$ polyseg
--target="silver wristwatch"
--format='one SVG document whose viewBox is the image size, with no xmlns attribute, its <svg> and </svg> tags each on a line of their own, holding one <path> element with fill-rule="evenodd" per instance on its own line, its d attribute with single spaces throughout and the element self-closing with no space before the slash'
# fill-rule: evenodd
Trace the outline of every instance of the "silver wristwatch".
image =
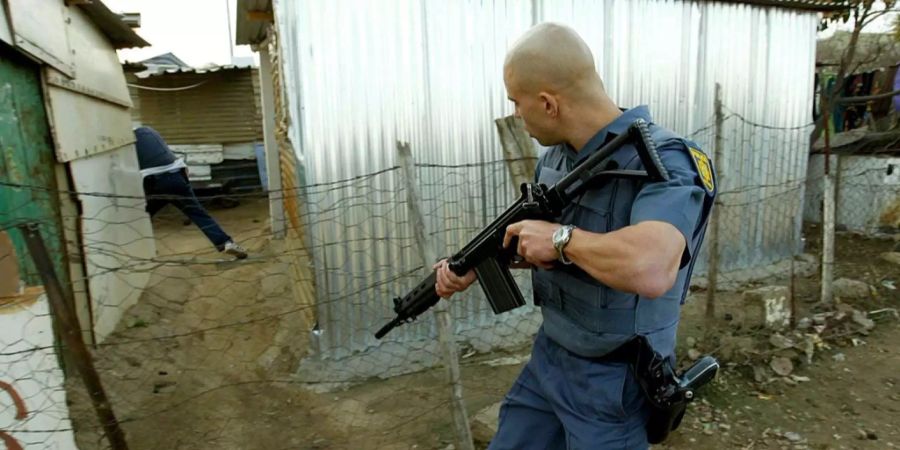
<svg viewBox="0 0 900 450">
<path fill-rule="evenodd" d="M 573 225 L 563 225 L 555 230 L 552 236 L 552 240 L 554 247 L 558 253 L 558 260 L 564 264 L 572 264 L 572 261 L 566 258 L 564 251 L 565 246 L 567 245 L 571 238 L 572 232 L 576 227 Z"/>
</svg>

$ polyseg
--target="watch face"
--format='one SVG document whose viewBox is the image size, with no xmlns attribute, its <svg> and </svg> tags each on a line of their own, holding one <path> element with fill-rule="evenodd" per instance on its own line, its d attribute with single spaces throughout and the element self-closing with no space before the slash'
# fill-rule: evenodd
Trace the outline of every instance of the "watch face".
<svg viewBox="0 0 900 450">
<path fill-rule="evenodd" d="M 558 228 L 553 232 L 552 239 L 554 246 L 558 246 L 562 238 L 564 229 L 561 225 L 559 228 Z"/>
</svg>

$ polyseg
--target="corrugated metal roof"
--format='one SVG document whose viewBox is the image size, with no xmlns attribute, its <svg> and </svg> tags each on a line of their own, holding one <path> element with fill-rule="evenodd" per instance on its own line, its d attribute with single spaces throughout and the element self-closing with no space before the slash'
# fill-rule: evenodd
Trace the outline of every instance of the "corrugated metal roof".
<svg viewBox="0 0 900 450">
<path fill-rule="evenodd" d="M 272 0 L 238 0 L 237 5 L 235 42 L 239 45 L 257 44 L 266 38 L 266 27 L 270 22 L 250 19 L 248 12 L 259 12 L 270 13 L 273 11 L 272 6 Z"/>
<path fill-rule="evenodd" d="M 139 73 L 136 75 L 140 78 L 147 78 L 175 74 L 187 74 L 191 73 L 200 74 L 213 73 L 222 71 L 245 70 L 257 68 L 253 65 L 217 65 L 219 66 L 195 67 L 191 67 L 167 69 L 155 72 Z"/>
<path fill-rule="evenodd" d="M 150 44 L 140 36 L 122 20 L 121 16 L 113 12 L 100 1 L 96 0 L 92 2 L 79 4 L 79 6 L 102 31 L 110 41 L 114 48 L 119 49 L 151 46 Z"/>
<path fill-rule="evenodd" d="M 262 142 L 262 121 L 258 105 L 257 70 L 246 68 L 223 68 L 216 70 L 186 70 L 140 79 L 140 85 L 164 90 L 152 90 L 140 89 L 131 93 L 138 98 L 134 103 L 139 105 L 138 120 L 158 130 L 170 144 L 216 144 Z"/>
<path fill-rule="evenodd" d="M 191 66 L 183 61 L 171 52 L 167 52 L 159 55 L 139 61 L 139 63 L 148 64 L 146 65 L 163 66 L 181 67 L 185 68 Z"/>
<path fill-rule="evenodd" d="M 723 3 L 730 3 L 747 4 L 756 6 L 773 7 L 808 11 L 825 12 L 845 10 L 849 9 L 848 2 L 844 0 L 712 0 Z"/>
</svg>

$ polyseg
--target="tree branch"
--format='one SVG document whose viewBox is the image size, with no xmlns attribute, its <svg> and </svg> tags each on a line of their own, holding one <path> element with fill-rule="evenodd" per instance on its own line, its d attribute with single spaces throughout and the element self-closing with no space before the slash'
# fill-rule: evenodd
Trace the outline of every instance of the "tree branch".
<svg viewBox="0 0 900 450">
<path fill-rule="evenodd" d="M 864 103 L 869 101 L 882 99 L 900 95 L 900 90 L 896 90 L 894 91 L 885 93 L 866 96 L 846 97 L 840 98 L 836 100 L 836 103 L 840 103 L 845 104 Z"/>
<path fill-rule="evenodd" d="M 863 28 L 864 27 L 870 24 L 875 20 L 880 17 L 886 14 L 894 12 L 900 12 L 900 9 L 886 9 L 878 11 L 872 13 L 867 17 L 864 18 Z"/>
</svg>

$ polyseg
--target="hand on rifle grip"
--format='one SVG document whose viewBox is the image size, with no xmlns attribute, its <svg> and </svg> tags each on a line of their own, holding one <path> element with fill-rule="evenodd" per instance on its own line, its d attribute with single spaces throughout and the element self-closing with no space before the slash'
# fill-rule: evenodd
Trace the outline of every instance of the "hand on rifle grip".
<svg viewBox="0 0 900 450">
<path fill-rule="evenodd" d="M 455 274 L 450 268 L 446 259 L 442 259 L 432 267 L 436 272 L 436 291 L 439 296 L 443 298 L 448 298 L 457 292 L 465 291 L 475 280 L 476 276 L 472 269 L 465 275 L 461 277 Z"/>
</svg>

